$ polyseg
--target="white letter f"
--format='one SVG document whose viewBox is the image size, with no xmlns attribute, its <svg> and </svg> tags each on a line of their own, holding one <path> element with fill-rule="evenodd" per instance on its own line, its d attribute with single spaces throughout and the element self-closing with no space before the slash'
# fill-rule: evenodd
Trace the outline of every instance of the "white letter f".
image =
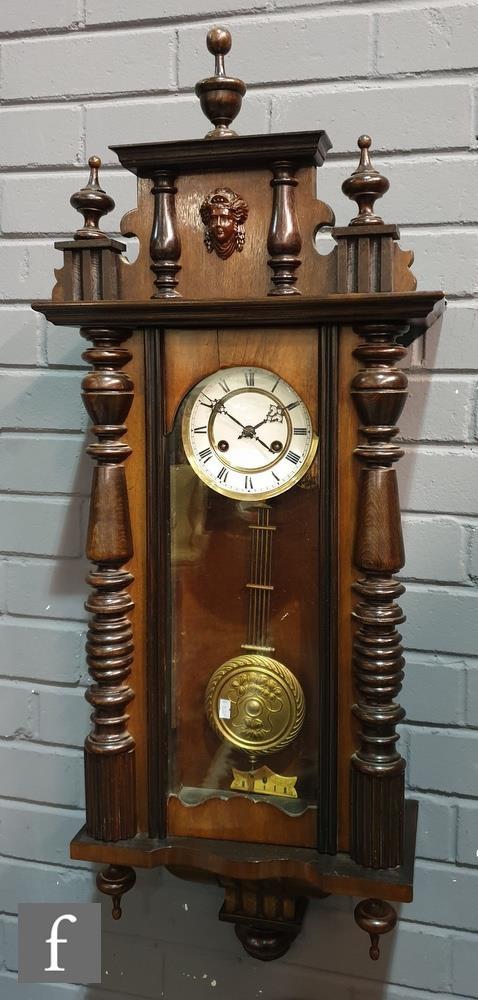
<svg viewBox="0 0 478 1000">
<path fill-rule="evenodd" d="M 58 943 L 67 943 L 68 938 L 58 938 L 58 929 L 59 925 L 62 921 L 67 920 L 72 923 L 77 923 L 77 917 L 71 914 L 64 914 L 55 919 L 52 925 L 50 938 L 46 939 L 46 943 L 50 945 L 50 965 L 44 969 L 45 973 L 51 971 L 56 972 L 65 971 L 65 969 L 58 966 Z"/>
</svg>

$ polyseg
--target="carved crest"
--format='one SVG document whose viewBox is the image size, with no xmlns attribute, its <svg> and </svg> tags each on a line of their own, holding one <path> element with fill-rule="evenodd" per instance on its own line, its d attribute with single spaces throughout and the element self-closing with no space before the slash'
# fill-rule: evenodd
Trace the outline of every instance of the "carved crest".
<svg viewBox="0 0 478 1000">
<path fill-rule="evenodd" d="M 205 227 L 204 242 L 209 253 L 215 252 L 221 259 L 226 260 L 236 251 L 242 252 L 245 242 L 245 222 L 248 216 L 249 209 L 244 199 L 229 188 L 218 188 L 207 195 L 200 207 L 200 215 Z"/>
</svg>

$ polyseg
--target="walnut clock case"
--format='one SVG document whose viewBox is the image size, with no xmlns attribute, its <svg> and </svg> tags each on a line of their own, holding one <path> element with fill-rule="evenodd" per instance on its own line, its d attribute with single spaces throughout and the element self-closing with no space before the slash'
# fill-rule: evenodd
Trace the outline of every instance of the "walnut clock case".
<svg viewBox="0 0 478 1000">
<path fill-rule="evenodd" d="M 122 234 L 139 238 L 139 256 L 129 264 L 123 243 L 106 236 L 98 226 L 114 204 L 98 182 L 99 158 L 91 157 L 89 183 L 71 199 L 85 221 L 72 240 L 55 244 L 65 255 L 51 300 L 33 303 L 54 324 L 77 326 L 90 345 L 83 356 L 92 366 L 82 385 L 95 441 L 87 447 L 94 465 L 87 549 L 91 562 L 87 653 L 93 728 L 85 743 L 86 824 L 71 844 L 72 858 L 102 863 L 97 885 L 113 899 L 113 915 L 119 918 L 121 896 L 135 884 L 134 869 L 164 866 L 181 877 L 219 882 L 226 892 L 219 919 L 231 922 L 248 953 L 264 961 L 283 955 L 299 931 L 308 898 L 338 893 L 363 897 L 354 915 L 370 936 L 372 958 L 378 958 L 378 939 L 397 921 L 392 903 L 411 900 L 417 805 L 404 799 L 404 762 L 397 748 L 396 727 L 405 714 L 397 702 L 404 666 L 398 628 L 405 618 L 397 601 L 405 588 L 394 576 L 404 561 L 395 467 L 403 451 L 394 439 L 407 392 L 406 374 L 395 366 L 440 311 L 441 292 L 415 292 L 411 252 L 399 249 L 397 227 L 383 222 L 373 207 L 389 183 L 370 163 L 368 136 L 359 138 L 360 163 L 342 189 L 358 206 L 349 227 L 331 229 L 336 248 L 320 256 L 313 243 L 320 228 L 334 226 L 333 212 L 315 195 L 316 173 L 331 146 L 325 131 L 239 137 L 230 127 L 246 90 L 242 81 L 226 76 L 223 60 L 231 45 L 229 32 L 214 28 L 206 38 L 216 71 L 195 88 L 213 128 L 203 140 L 113 147 L 122 165 L 138 177 L 138 206 L 123 219 Z"/>
</svg>

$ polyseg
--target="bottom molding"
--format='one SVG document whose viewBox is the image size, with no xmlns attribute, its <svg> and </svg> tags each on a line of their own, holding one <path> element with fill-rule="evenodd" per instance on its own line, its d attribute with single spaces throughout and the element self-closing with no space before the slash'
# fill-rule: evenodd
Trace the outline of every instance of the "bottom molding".
<svg viewBox="0 0 478 1000">
<path fill-rule="evenodd" d="M 407 902 L 413 899 L 413 876 L 417 815 L 417 802 L 407 800 L 405 807 L 405 847 L 403 864 L 393 869 L 374 869 L 361 866 L 342 851 L 335 855 L 320 853 L 310 848 L 298 848 L 184 837 L 154 838 L 139 834 L 127 841 L 105 842 L 91 838 L 83 827 L 71 843 L 70 852 L 73 859 L 115 866 L 152 869 L 161 866 L 182 872 L 194 870 L 201 877 L 214 881 L 231 878 L 245 880 L 283 880 L 290 885 L 290 893 L 299 896 L 314 896 L 321 893 L 353 896 L 361 898 L 380 898 L 398 902 Z"/>
<path fill-rule="evenodd" d="M 128 840 L 111 843 L 93 840 L 83 828 L 71 843 L 71 855 L 73 859 L 99 862 L 110 866 L 98 875 L 98 889 L 113 898 L 114 918 L 121 916 L 120 897 L 134 885 L 135 876 L 133 868 L 155 868 L 162 865 L 180 878 L 218 883 L 225 889 L 225 901 L 218 918 L 235 925 L 236 933 L 249 956 L 262 961 L 271 961 L 285 954 L 299 933 L 309 897 L 324 897 L 332 894 L 362 897 L 362 902 L 356 907 L 355 920 L 371 937 L 370 957 L 375 960 L 379 958 L 379 938 L 394 927 L 396 920 L 395 909 L 386 901 L 407 902 L 413 898 L 413 874 L 417 813 L 417 802 L 407 801 L 405 807 L 405 847 L 403 864 L 394 868 L 378 869 L 363 867 L 341 852 L 335 855 L 321 854 L 309 848 L 296 848 L 182 837 L 152 838 L 140 834 Z"/>
</svg>

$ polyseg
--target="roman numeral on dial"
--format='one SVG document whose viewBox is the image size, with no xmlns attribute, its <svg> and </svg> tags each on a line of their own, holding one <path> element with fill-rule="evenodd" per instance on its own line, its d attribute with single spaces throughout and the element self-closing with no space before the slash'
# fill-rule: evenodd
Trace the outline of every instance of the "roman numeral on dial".
<svg viewBox="0 0 478 1000">
<path fill-rule="evenodd" d="M 300 457 L 298 454 L 292 451 L 289 451 L 286 456 L 286 459 L 290 461 L 292 464 L 296 465 L 299 463 Z"/>
<path fill-rule="evenodd" d="M 293 430 L 294 435 L 306 435 L 308 429 L 300 427 L 298 428 L 294 428 L 294 432 Z"/>
<path fill-rule="evenodd" d="M 201 434 L 206 433 L 207 429 L 207 426 L 205 425 L 203 426 L 201 426 L 194 428 L 194 433 L 199 434 Z"/>
<path fill-rule="evenodd" d="M 225 484 L 227 480 L 228 475 L 228 471 L 225 466 L 222 466 L 217 476 L 217 478 Z"/>
<path fill-rule="evenodd" d="M 226 381 L 222 380 L 223 381 L 219 381 L 219 385 L 223 391 L 225 393 L 226 393 L 230 392 L 230 388 Z"/>
<path fill-rule="evenodd" d="M 205 463 L 211 458 L 212 454 L 212 450 L 210 447 L 206 447 L 208 448 L 203 449 L 199 452 L 199 456 L 201 460 Z"/>
<path fill-rule="evenodd" d="M 286 408 L 290 411 L 294 409 L 296 407 L 300 405 L 300 401 L 298 400 L 296 400 L 289 404 L 288 404 Z"/>
<path fill-rule="evenodd" d="M 245 379 L 246 383 L 247 386 L 251 387 L 255 385 L 255 372 L 253 371 L 246 371 L 244 374 Z"/>
<path fill-rule="evenodd" d="M 252 478 L 246 474 L 244 483 L 244 487 L 246 490 L 251 489 L 252 491 L 253 485 Z"/>
</svg>

